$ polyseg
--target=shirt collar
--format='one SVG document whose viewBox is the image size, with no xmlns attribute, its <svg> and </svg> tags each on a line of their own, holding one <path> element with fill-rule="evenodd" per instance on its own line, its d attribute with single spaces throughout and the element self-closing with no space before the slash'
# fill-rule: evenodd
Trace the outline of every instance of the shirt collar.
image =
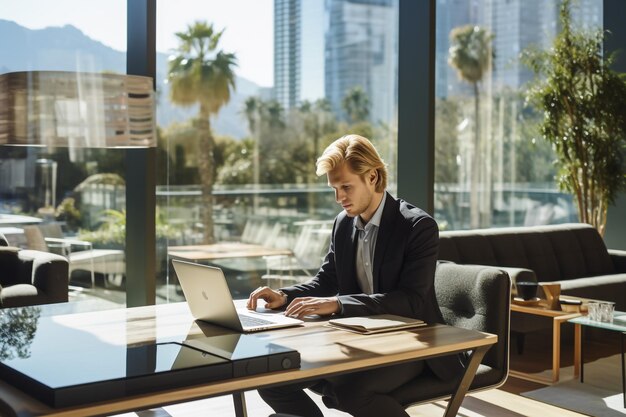
<svg viewBox="0 0 626 417">
<path fill-rule="evenodd" d="M 370 225 L 378 227 L 380 226 L 380 222 L 382 217 L 382 213 L 384 209 L 386 198 L 386 191 L 383 195 L 381 202 L 378 207 L 376 211 L 368 223 L 364 225 L 362 220 L 360 216 L 356 216 L 355 227 L 360 230 L 363 230 Z"/>
</svg>

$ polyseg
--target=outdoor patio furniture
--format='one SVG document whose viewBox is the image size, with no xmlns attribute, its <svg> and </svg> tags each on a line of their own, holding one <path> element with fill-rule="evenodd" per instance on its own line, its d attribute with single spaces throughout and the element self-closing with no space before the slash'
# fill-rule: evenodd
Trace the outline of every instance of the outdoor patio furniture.
<svg viewBox="0 0 626 417">
<path fill-rule="evenodd" d="M 119 277 L 125 274 L 125 255 L 124 251 L 115 249 L 94 249 L 91 243 L 75 239 L 57 238 L 46 238 L 43 233 L 41 227 L 33 225 L 24 227 L 24 232 L 29 248 L 49 252 L 59 251 L 69 262 L 69 274 L 77 270 L 85 270 L 90 272 L 91 276 L 91 283 L 92 289 L 95 285 L 95 274 L 98 273 L 110 277 L 111 279 Z M 77 251 L 72 249 L 77 246 L 86 249 Z"/>
</svg>

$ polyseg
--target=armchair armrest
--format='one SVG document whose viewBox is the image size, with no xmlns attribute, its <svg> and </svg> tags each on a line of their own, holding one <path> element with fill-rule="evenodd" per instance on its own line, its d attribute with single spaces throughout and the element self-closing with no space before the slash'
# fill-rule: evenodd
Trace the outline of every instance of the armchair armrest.
<svg viewBox="0 0 626 417">
<path fill-rule="evenodd" d="M 618 273 L 626 273 L 626 251 L 613 249 L 608 249 L 608 252 L 615 268 Z"/>
<path fill-rule="evenodd" d="M 497 266 L 496 268 L 501 270 L 507 273 L 510 277 L 514 285 L 517 282 L 537 282 L 538 280 L 534 271 L 530 269 L 525 268 L 507 267 Z"/>
<path fill-rule="evenodd" d="M 538 282 L 536 274 L 533 270 L 525 268 L 509 267 L 486 265 L 482 265 L 470 264 L 473 266 L 481 266 L 490 268 L 494 268 L 502 271 L 508 274 L 512 283 L 512 295 L 515 296 L 517 295 L 517 290 L 515 284 L 518 282 Z M 456 263 L 449 261 L 443 261 L 439 260 L 437 264 L 445 264 L 444 270 L 445 269 L 453 268 L 450 270 L 454 271 L 456 269 L 446 265 Z M 462 268 L 458 270 L 463 272 Z M 461 267 L 464 265 L 458 264 Z M 466 265 L 471 265 L 469 264 L 463 264 Z"/>
<path fill-rule="evenodd" d="M 512 290 L 511 292 L 513 296 L 517 296 L 517 289 L 516 282 L 538 282 L 535 272 L 532 270 L 524 268 L 508 267 L 504 267 L 498 266 L 497 268 L 507 273 L 510 277 L 512 284 Z"/>
<path fill-rule="evenodd" d="M 69 277 L 69 264 L 67 259 L 59 255 L 46 252 L 31 250 L 21 250 L 18 254 L 19 259 L 22 264 L 22 273 L 30 276 L 32 285 L 36 287 L 39 299 L 37 304 L 64 302 L 68 301 Z"/>
</svg>

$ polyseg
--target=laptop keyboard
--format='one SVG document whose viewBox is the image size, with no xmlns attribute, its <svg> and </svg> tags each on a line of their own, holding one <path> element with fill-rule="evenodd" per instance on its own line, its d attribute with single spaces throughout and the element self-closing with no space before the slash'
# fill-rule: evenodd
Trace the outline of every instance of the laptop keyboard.
<svg viewBox="0 0 626 417">
<path fill-rule="evenodd" d="M 249 316 L 245 315 L 239 315 L 240 320 L 243 326 L 250 327 L 269 325 L 275 323 L 275 322 L 259 318 Z"/>
</svg>

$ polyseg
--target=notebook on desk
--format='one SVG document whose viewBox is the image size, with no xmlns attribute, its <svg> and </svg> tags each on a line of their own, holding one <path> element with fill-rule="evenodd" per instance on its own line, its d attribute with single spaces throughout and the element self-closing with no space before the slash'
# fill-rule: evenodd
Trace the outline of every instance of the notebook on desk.
<svg viewBox="0 0 626 417">
<path fill-rule="evenodd" d="M 427 325 L 424 321 L 417 319 L 388 314 L 378 315 L 359 317 L 353 317 L 334 319 L 329 320 L 329 325 L 341 329 L 363 334 L 373 334 L 400 330 L 411 329 Z"/>
<path fill-rule="evenodd" d="M 235 307 L 223 271 L 219 268 L 177 260 L 172 260 L 173 266 L 194 319 L 229 328 L 242 332 L 252 332 L 299 325 L 303 321 L 275 313 L 261 313 L 243 308 L 239 309 Z"/>
</svg>

